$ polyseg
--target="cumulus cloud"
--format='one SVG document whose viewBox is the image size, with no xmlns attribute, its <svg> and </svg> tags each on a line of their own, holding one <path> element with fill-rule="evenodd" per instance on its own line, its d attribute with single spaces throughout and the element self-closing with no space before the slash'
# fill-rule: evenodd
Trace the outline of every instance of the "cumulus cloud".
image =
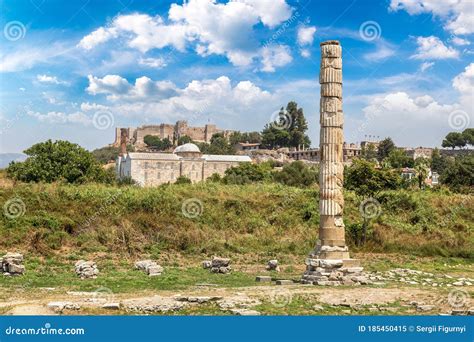
<svg viewBox="0 0 474 342">
<path fill-rule="evenodd" d="M 138 100 L 155 101 L 155 100 L 172 96 L 176 94 L 177 90 L 176 86 L 171 81 L 153 81 L 149 78 L 145 76 L 136 79 L 134 85 L 130 84 L 125 78 L 117 75 L 107 75 L 102 78 L 100 78 L 90 75 L 88 76 L 89 86 L 85 89 L 88 93 L 93 95 L 102 94 L 106 94 L 108 99 L 113 101 L 120 100 Z"/>
<path fill-rule="evenodd" d="M 152 17 L 146 14 L 119 15 L 109 25 L 99 28 L 83 38 L 77 45 L 88 50 L 117 37 L 125 41 L 128 47 L 136 49 L 144 53 L 152 49 L 161 49 L 167 47 L 172 47 L 180 51 L 184 51 L 187 45 L 192 46 L 200 56 L 214 55 L 225 55 L 231 63 L 238 66 L 245 66 L 251 64 L 254 59 L 259 57 L 259 44 L 254 37 L 254 26 L 260 23 L 270 28 L 274 27 L 290 17 L 293 9 L 283 0 L 268 1 L 250 0 L 236 0 L 225 3 L 219 3 L 214 0 L 190 0 L 181 5 L 172 4 L 169 9 L 167 22 L 160 16 Z"/>
<path fill-rule="evenodd" d="M 427 94 L 419 96 L 414 96 L 402 91 L 375 95 L 369 98 L 369 103 L 363 110 L 365 117 L 365 121 L 359 128 L 359 132 L 375 132 L 381 136 L 391 136 L 395 140 L 411 146 L 439 146 L 441 140 L 448 132 L 453 130 L 452 123 L 452 115 L 457 115 L 466 123 L 472 122 L 473 118 L 472 102 L 474 95 L 474 62 L 466 67 L 464 71 L 455 77 L 452 82 L 453 88 L 459 92 L 459 97 L 453 104 L 444 104 L 440 103 Z"/>
<path fill-rule="evenodd" d="M 444 28 L 454 34 L 463 35 L 474 33 L 474 25 L 471 24 L 474 22 L 474 14 L 472 0 L 391 0 L 389 9 L 393 11 L 403 10 L 407 11 L 410 15 L 416 15 L 424 13 L 431 13 L 435 16 L 441 18 L 445 23 Z"/>
<path fill-rule="evenodd" d="M 37 75 L 37 81 L 41 83 L 46 83 L 59 85 L 64 84 L 62 85 L 67 84 L 67 82 L 61 81 L 55 76 L 50 76 L 46 75 L 42 74 L 44 75 Z"/>
<path fill-rule="evenodd" d="M 415 54 L 411 56 L 411 58 L 418 59 L 442 59 L 459 58 L 459 52 L 455 49 L 451 47 L 446 46 L 438 37 L 432 36 L 427 37 L 417 37 L 416 41 L 417 41 L 418 46 Z"/>
<path fill-rule="evenodd" d="M 458 37 L 453 37 L 451 40 L 453 44 L 460 46 L 470 45 L 470 42 L 466 39 L 465 39 Z"/>
<path fill-rule="evenodd" d="M 265 72 L 274 72 L 276 67 L 280 67 L 285 65 L 291 62 L 292 58 L 290 50 L 288 46 L 284 45 L 273 45 L 271 46 L 265 46 L 262 50 L 262 66 L 261 70 Z"/>
<path fill-rule="evenodd" d="M 463 72 L 454 78 L 453 83 L 453 87 L 459 91 L 459 92 L 474 95 L 474 63 L 471 63 L 465 68 L 464 72 Z"/>
<path fill-rule="evenodd" d="M 243 112 L 257 113 L 253 116 L 254 121 L 261 114 L 260 125 L 264 124 L 269 119 L 272 112 L 278 109 L 281 104 L 277 102 L 275 95 L 260 88 L 250 81 L 240 81 L 233 85 L 230 79 L 226 76 L 222 76 L 215 79 L 199 80 L 194 80 L 182 88 L 174 87 L 165 95 L 166 91 L 162 89 L 157 89 L 157 85 L 165 83 L 158 81 L 153 81 L 145 77 L 138 78 L 133 86 L 130 83 L 127 92 L 112 93 L 113 87 L 100 92 L 96 91 L 97 94 L 106 93 L 111 102 L 104 108 L 102 104 L 90 103 L 84 103 L 80 106 L 82 111 L 108 110 L 117 114 L 117 117 L 136 117 L 143 121 L 151 120 L 172 121 L 179 119 L 185 119 L 196 122 L 203 118 L 213 118 L 213 122 L 232 122 L 233 127 L 243 127 L 244 121 L 240 120 Z M 88 80 L 97 83 L 97 78 L 93 77 Z"/>
<path fill-rule="evenodd" d="M 311 45 L 313 44 L 314 39 L 314 35 L 316 31 L 316 27 L 312 26 L 301 26 L 298 28 L 297 37 L 297 41 L 300 46 Z"/>
</svg>

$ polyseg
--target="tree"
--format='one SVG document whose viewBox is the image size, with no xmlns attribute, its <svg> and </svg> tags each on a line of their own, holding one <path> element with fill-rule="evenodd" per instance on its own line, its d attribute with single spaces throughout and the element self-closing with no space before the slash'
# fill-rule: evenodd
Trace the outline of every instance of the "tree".
<svg viewBox="0 0 474 342">
<path fill-rule="evenodd" d="M 435 148 L 432 153 L 431 158 L 431 167 L 432 171 L 436 172 L 441 175 L 441 174 L 444 170 L 446 167 L 448 162 L 446 157 L 442 156 L 438 148 Z"/>
<path fill-rule="evenodd" d="M 368 144 L 361 148 L 361 158 L 370 161 L 374 161 L 372 160 L 376 159 L 377 153 L 376 149 L 374 145 L 375 144 L 368 143 Z"/>
<path fill-rule="evenodd" d="M 146 135 L 144 138 L 144 142 L 147 146 L 161 151 L 169 149 L 172 145 L 171 141 L 167 138 L 161 139 L 157 136 L 153 135 Z"/>
<path fill-rule="evenodd" d="M 292 101 L 287 104 L 286 109 L 282 107 L 278 115 L 278 119 L 274 122 L 266 125 L 265 126 L 261 134 L 262 138 L 262 145 L 268 148 L 291 147 L 305 146 L 309 147 L 311 143 L 310 138 L 305 134 L 308 128 L 303 109 L 298 107 L 297 102 Z"/>
<path fill-rule="evenodd" d="M 427 161 L 423 158 L 418 158 L 415 162 L 415 170 L 418 181 L 419 188 L 422 189 L 424 182 L 424 181 L 428 176 L 429 170 L 427 165 Z"/>
<path fill-rule="evenodd" d="M 466 144 L 473 146 L 474 146 L 474 128 L 466 128 L 462 133 L 462 135 Z"/>
<path fill-rule="evenodd" d="M 223 133 L 217 133 L 212 136 L 209 144 L 203 143 L 198 144 L 199 147 L 202 153 L 210 154 L 223 155 L 234 155 L 236 152 L 234 148 L 228 141 L 224 136 Z"/>
<path fill-rule="evenodd" d="M 313 169 L 307 166 L 301 161 L 295 161 L 291 163 L 284 166 L 282 170 L 274 175 L 274 179 L 278 182 L 291 186 L 306 187 L 317 182 L 318 177 L 318 173 Z"/>
<path fill-rule="evenodd" d="M 188 136 L 187 135 L 183 135 L 178 138 L 177 144 L 178 146 L 183 145 L 187 143 L 193 143 L 193 140 Z"/>
<path fill-rule="evenodd" d="M 193 182 L 190 179 L 185 176 L 179 176 L 176 180 L 174 184 L 190 184 Z"/>
<path fill-rule="evenodd" d="M 377 151 L 377 158 L 380 162 L 384 160 L 390 153 L 391 152 L 396 149 L 395 145 L 391 138 L 389 137 L 386 138 L 380 142 Z"/>
<path fill-rule="evenodd" d="M 344 187 L 349 190 L 353 190 L 360 199 L 361 203 L 367 199 L 373 198 L 381 191 L 387 189 L 396 189 L 400 187 L 401 183 L 401 176 L 394 170 L 383 170 L 375 168 L 375 164 L 365 160 L 359 159 L 355 159 L 350 167 L 345 169 L 344 182 Z M 356 238 L 361 244 L 365 244 L 370 218 L 368 215 L 362 215 L 363 217 L 361 236 Z"/>
<path fill-rule="evenodd" d="M 102 164 L 106 164 L 110 162 L 110 161 L 114 161 L 118 156 L 120 152 L 120 148 L 118 147 L 111 146 L 108 146 L 97 149 L 96 149 L 91 152 L 97 161 Z M 129 152 L 133 151 L 134 149 L 132 145 L 127 145 L 126 150 Z"/>
<path fill-rule="evenodd" d="M 408 156 L 404 150 L 400 149 L 393 149 L 389 154 L 384 160 L 388 163 L 391 168 L 395 168 L 412 167 L 413 165 L 413 159 Z"/>
<path fill-rule="evenodd" d="M 440 177 L 441 183 L 446 184 L 451 188 L 455 190 L 459 190 L 464 187 L 469 187 L 472 192 L 472 188 L 474 185 L 474 155 L 472 154 L 462 156 L 462 155 L 456 157 L 454 161 L 448 163 L 447 167 L 444 170 Z"/>
<path fill-rule="evenodd" d="M 465 135 L 464 137 L 462 133 L 456 132 L 451 132 L 446 135 L 446 136 L 442 143 L 442 147 L 448 148 L 449 147 L 453 149 L 457 147 L 464 147 L 466 144 Z"/>
<path fill-rule="evenodd" d="M 59 140 L 55 141 L 48 140 L 34 145 L 23 152 L 29 157 L 23 162 L 12 162 L 7 169 L 8 176 L 14 179 L 26 182 L 51 182 L 63 180 L 69 183 L 81 183 L 91 181 L 111 183 L 113 180 L 113 174 L 108 173 L 101 167 L 92 154 L 80 146 L 71 142 Z"/>
<path fill-rule="evenodd" d="M 261 136 L 259 132 L 245 132 L 235 131 L 230 134 L 229 138 L 229 142 L 231 145 L 235 145 L 235 144 L 244 142 L 255 143 L 260 143 L 261 141 Z"/>
</svg>

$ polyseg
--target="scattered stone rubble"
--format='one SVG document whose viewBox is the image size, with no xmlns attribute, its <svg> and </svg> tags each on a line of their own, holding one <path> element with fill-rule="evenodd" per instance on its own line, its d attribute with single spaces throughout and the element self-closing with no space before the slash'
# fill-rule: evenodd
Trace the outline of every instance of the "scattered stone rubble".
<svg viewBox="0 0 474 342">
<path fill-rule="evenodd" d="M 8 253 L 4 255 L 0 261 L 0 268 L 5 276 L 16 275 L 21 275 L 25 273 L 25 268 L 23 264 L 23 255 L 18 253 L 16 253 L 8 252 Z"/>
<path fill-rule="evenodd" d="M 280 272 L 280 269 L 278 264 L 278 260 L 272 259 L 274 260 L 269 260 L 267 264 L 266 269 L 269 271 L 273 271 Z"/>
<path fill-rule="evenodd" d="M 231 270 L 230 263 L 230 259 L 226 258 L 217 257 L 213 257 L 212 261 L 206 260 L 202 262 L 202 267 L 205 269 L 209 269 L 213 273 L 221 273 L 223 274 L 230 273 L 232 269 Z"/>
<path fill-rule="evenodd" d="M 304 284 L 309 284 L 327 286 L 350 285 L 368 285 L 373 283 L 369 278 L 367 274 L 363 273 L 363 267 L 346 267 L 343 260 L 331 259 L 324 259 L 308 258 L 306 261 L 307 269 L 301 282 Z"/>
<path fill-rule="evenodd" d="M 153 297 L 140 299 L 132 299 L 123 301 L 122 305 L 125 310 L 130 311 L 146 313 L 152 313 L 159 312 L 164 313 L 172 311 L 176 311 L 187 307 L 190 303 L 183 301 L 179 301 L 174 298 L 158 296 Z"/>
<path fill-rule="evenodd" d="M 91 261 L 80 260 L 75 263 L 75 271 L 78 276 L 82 279 L 92 278 L 94 279 L 98 276 L 99 271 L 95 262 Z"/>
<path fill-rule="evenodd" d="M 137 261 L 135 264 L 135 268 L 143 271 L 151 277 L 153 276 L 157 276 L 161 275 L 163 271 L 163 267 L 159 265 L 155 262 L 151 260 L 140 260 L 142 261 Z"/>
<path fill-rule="evenodd" d="M 47 304 L 47 307 L 57 313 L 61 313 L 62 311 L 66 309 L 69 310 L 78 310 L 81 308 L 79 304 L 71 302 L 67 302 L 58 301 L 54 302 L 51 302 Z"/>
</svg>

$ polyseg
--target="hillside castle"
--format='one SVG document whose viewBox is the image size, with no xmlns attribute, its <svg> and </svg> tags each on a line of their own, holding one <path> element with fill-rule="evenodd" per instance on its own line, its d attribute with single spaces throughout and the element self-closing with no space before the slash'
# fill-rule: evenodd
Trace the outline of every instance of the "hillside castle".
<svg viewBox="0 0 474 342">
<path fill-rule="evenodd" d="M 202 127 L 191 127 L 186 120 L 180 120 L 174 124 L 146 125 L 138 127 L 134 127 L 124 128 L 126 131 L 127 144 L 130 144 L 138 148 L 142 148 L 146 146 L 144 142 L 144 137 L 148 135 L 157 136 L 161 139 L 168 138 L 173 144 L 182 136 L 189 136 L 194 142 L 204 142 L 209 143 L 212 136 L 217 133 L 223 133 L 227 138 L 234 130 L 226 130 L 219 128 L 212 124 L 207 124 Z M 112 145 L 116 147 L 120 147 L 121 137 L 121 128 L 116 128 L 115 135 L 115 140 Z"/>
</svg>

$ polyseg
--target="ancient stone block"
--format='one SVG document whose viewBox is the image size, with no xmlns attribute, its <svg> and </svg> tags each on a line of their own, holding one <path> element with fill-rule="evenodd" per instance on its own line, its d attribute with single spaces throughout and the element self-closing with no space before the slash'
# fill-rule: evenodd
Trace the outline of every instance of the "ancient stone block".
<svg viewBox="0 0 474 342">
<path fill-rule="evenodd" d="M 320 68 L 322 69 L 330 67 L 333 68 L 338 69 L 342 69 L 342 58 L 323 58 L 321 59 Z M 325 96 L 324 94 L 321 95 Z"/>
<path fill-rule="evenodd" d="M 332 83 L 324 83 L 322 84 L 321 85 L 321 92 L 323 96 L 331 97 L 335 97 L 342 98 L 342 84 Z"/>
<path fill-rule="evenodd" d="M 269 276 L 257 276 L 256 278 L 256 282 L 271 282 L 272 278 Z"/>
<path fill-rule="evenodd" d="M 229 266 L 230 263 L 230 259 L 226 258 L 216 257 L 214 257 L 211 262 L 211 266 L 214 267 L 225 267 Z"/>
<path fill-rule="evenodd" d="M 342 84 L 342 71 L 341 69 L 337 69 L 330 67 L 322 69 L 321 68 L 320 77 L 320 82 L 321 84 L 328 83 L 335 83 Z"/>
<path fill-rule="evenodd" d="M 336 97 L 322 97 L 320 101 L 320 113 L 327 112 L 343 112 L 342 101 L 340 98 Z"/>
<path fill-rule="evenodd" d="M 342 49 L 340 45 L 336 45 L 329 44 L 325 45 L 322 45 L 321 48 L 321 56 L 322 58 L 329 57 L 333 58 L 338 57 L 342 57 Z"/>
<path fill-rule="evenodd" d="M 278 265 L 278 260 L 277 260 L 273 259 L 275 260 L 270 260 L 268 261 L 266 269 L 270 271 L 275 271 L 279 272 L 280 270 L 279 266 Z"/>
</svg>

